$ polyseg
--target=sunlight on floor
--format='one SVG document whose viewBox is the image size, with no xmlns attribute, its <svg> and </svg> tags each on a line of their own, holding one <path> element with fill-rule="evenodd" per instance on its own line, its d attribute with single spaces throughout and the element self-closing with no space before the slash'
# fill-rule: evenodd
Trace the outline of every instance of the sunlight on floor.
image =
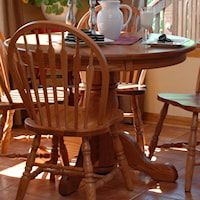
<svg viewBox="0 0 200 200">
<path fill-rule="evenodd" d="M 21 178 L 22 174 L 24 171 L 25 166 L 25 162 L 22 162 L 18 164 L 8 168 L 4 170 L 0 171 L 0 174 L 3 175 L 17 178 Z M 50 173 L 47 173 L 45 172 L 40 174 L 35 178 L 38 179 L 49 179 L 50 177 Z M 33 167 L 33 171 L 35 168 L 37 167 Z"/>
<path fill-rule="evenodd" d="M 23 163 L 20 163 L 16 165 L 13 166 L 1 171 L 0 172 L 1 175 L 4 175 L 13 177 L 20 178 L 24 170 L 25 164 L 25 162 L 21 162 Z"/>
<path fill-rule="evenodd" d="M 157 159 L 157 157 L 156 156 L 152 156 L 151 161 L 156 161 Z"/>
<path fill-rule="evenodd" d="M 180 151 L 187 152 L 187 148 L 175 147 L 171 147 L 171 149 L 178 151 Z"/>
<path fill-rule="evenodd" d="M 18 135 L 11 138 L 14 140 L 29 141 L 34 139 L 35 135 L 36 134 L 30 135 L 31 134 L 23 135 L 25 134 L 21 135 Z M 50 135 L 42 135 L 41 139 L 52 139 L 52 136 Z"/>
<path fill-rule="evenodd" d="M 157 183 L 156 188 L 152 189 L 149 189 L 148 191 L 156 193 L 160 193 L 158 194 L 162 193 L 162 189 L 161 191 L 159 183 Z"/>
</svg>

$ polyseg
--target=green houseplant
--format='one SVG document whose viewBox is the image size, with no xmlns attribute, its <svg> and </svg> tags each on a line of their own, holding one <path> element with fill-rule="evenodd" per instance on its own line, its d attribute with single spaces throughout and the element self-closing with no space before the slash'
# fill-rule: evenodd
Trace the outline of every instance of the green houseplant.
<svg viewBox="0 0 200 200">
<path fill-rule="evenodd" d="M 22 0 L 23 3 L 28 4 L 37 5 L 35 6 L 41 7 L 42 3 L 43 4 L 47 7 L 46 8 L 45 12 L 48 14 L 52 14 L 59 15 L 63 13 L 64 12 L 64 8 L 67 7 L 68 7 L 68 0 Z M 79 9 L 83 8 L 83 1 L 89 2 L 87 1 L 89 0 L 76 0 L 76 8 Z"/>
</svg>

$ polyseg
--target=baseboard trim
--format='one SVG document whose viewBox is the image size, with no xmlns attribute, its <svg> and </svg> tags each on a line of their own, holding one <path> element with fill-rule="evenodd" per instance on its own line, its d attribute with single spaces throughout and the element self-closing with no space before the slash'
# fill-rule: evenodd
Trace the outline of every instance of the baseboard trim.
<svg viewBox="0 0 200 200">
<path fill-rule="evenodd" d="M 187 117 L 174 116 L 168 115 L 167 116 L 164 122 L 165 124 L 173 126 L 179 126 L 190 127 L 191 125 L 191 118 Z M 144 123 L 156 124 L 158 121 L 160 115 L 155 113 L 150 113 L 144 112 L 143 115 L 143 119 Z"/>
</svg>

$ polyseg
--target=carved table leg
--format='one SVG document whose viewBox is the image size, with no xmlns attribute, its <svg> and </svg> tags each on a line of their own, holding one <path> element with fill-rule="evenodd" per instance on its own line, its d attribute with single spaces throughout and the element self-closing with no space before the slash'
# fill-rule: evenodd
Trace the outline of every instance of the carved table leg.
<svg viewBox="0 0 200 200">
<path fill-rule="evenodd" d="M 82 177 L 76 176 L 71 176 L 63 175 L 60 181 L 58 190 L 61 195 L 65 196 L 69 195 L 77 190 L 82 179 Z M 76 164 L 76 167 L 82 167 L 83 165 L 82 154 L 80 150 Z"/>
<path fill-rule="evenodd" d="M 147 158 L 141 150 L 136 141 L 131 136 L 124 133 L 120 134 L 120 138 L 123 145 L 125 154 L 128 161 L 129 166 L 136 170 L 142 171 L 143 172 L 147 174 L 153 179 L 157 181 L 174 182 L 177 180 L 178 176 L 177 170 L 176 169 L 172 164 L 168 163 L 156 163 Z M 59 189 L 59 193 L 64 196 L 68 195 L 77 190 L 82 177 L 73 177 L 63 176 L 60 182 Z M 77 163 L 76 166 L 82 166 L 82 157 L 81 152 L 78 157 Z M 96 156 L 97 150 L 96 153 L 92 155 L 93 159 Z M 95 170 L 97 172 L 98 170 L 98 166 Z M 102 165 L 100 171 L 101 173 L 102 171 Z M 108 138 L 106 138 L 106 143 L 108 140 Z M 103 158 L 98 158 L 102 160 L 103 162 Z M 109 156 L 109 154 L 106 155 Z"/>
<path fill-rule="evenodd" d="M 168 163 L 156 163 L 147 158 L 143 153 L 136 142 L 131 136 L 124 133 L 120 135 L 121 140 L 124 147 L 125 154 L 127 158 L 129 164 L 133 169 L 138 170 L 144 172 L 150 176 L 153 179 L 157 181 L 175 182 L 178 177 L 178 174 L 176 169 L 172 164 Z"/>
<path fill-rule="evenodd" d="M 137 170 L 144 172 L 150 176 L 155 180 L 160 181 L 172 182 L 176 181 L 178 175 L 176 170 L 174 166 L 168 163 L 156 163 L 147 158 L 141 150 L 139 146 L 132 137 L 124 133 L 120 133 L 120 137 L 129 166 Z M 99 173 L 105 173 L 110 172 L 114 165 L 116 161 L 114 155 L 114 151 L 112 147 L 111 149 L 112 144 L 112 140 L 109 134 L 104 135 L 92 137 L 90 141 L 91 149 L 91 155 L 94 168 L 94 172 Z M 59 193 L 62 195 L 67 195 L 77 190 L 82 177 L 71 177 L 63 176 L 60 182 L 59 189 Z M 118 81 L 118 74 L 111 72 L 110 75 L 110 88 L 109 95 L 108 108 L 112 110 L 114 108 L 118 107 L 117 97 L 115 87 L 116 89 L 116 81 Z M 78 160 L 76 166 L 82 166 L 82 155 L 83 154 L 79 153 Z"/>
<path fill-rule="evenodd" d="M 115 159 L 113 147 L 108 149 L 104 147 L 106 146 L 112 147 L 112 143 L 111 136 L 108 134 L 97 136 L 96 136 L 91 138 L 90 140 L 91 152 L 92 153 L 91 157 L 94 167 L 94 172 L 97 173 L 101 174 L 105 174 L 111 171 L 113 168 L 115 164 Z M 64 196 L 66 196 L 74 192 L 78 189 L 80 183 L 83 177 L 73 176 L 62 176 L 62 177 L 59 184 L 59 193 Z M 80 149 L 76 164 L 76 167 L 83 167 L 83 156 L 81 151 Z"/>
</svg>

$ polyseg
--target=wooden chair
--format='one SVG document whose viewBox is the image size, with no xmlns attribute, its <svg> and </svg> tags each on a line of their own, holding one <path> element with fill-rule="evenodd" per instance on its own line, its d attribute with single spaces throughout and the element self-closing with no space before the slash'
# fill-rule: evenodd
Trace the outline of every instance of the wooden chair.
<svg viewBox="0 0 200 200">
<path fill-rule="evenodd" d="M 146 70 L 137 70 L 133 71 L 121 71 L 120 74 L 120 78 L 118 86 L 117 91 L 118 96 L 128 96 L 130 99 L 130 106 L 131 112 L 124 112 L 124 117 L 132 118 L 133 120 L 133 125 L 135 126 L 136 134 L 136 139 L 141 149 L 144 150 L 145 138 L 144 140 L 143 133 L 141 111 L 140 106 L 138 100 L 139 96 L 144 96 L 146 90 L 146 86 L 144 83 L 146 72 Z M 135 7 L 131 5 L 129 5 L 132 9 L 133 16 L 130 22 L 129 22 L 128 26 L 125 27 L 124 32 L 132 32 L 136 33 L 137 31 L 137 23 L 139 19 L 140 15 L 140 11 Z M 83 16 L 80 20 L 77 26 L 77 28 L 82 29 L 89 29 L 88 21 L 90 16 L 90 12 L 88 10 Z M 122 6 L 121 9 L 123 13 L 125 22 L 128 17 L 128 12 L 127 7 Z M 96 8 L 97 13 L 101 10 L 101 6 L 100 5 L 96 6 Z"/>
<path fill-rule="evenodd" d="M 186 162 L 185 179 L 185 191 L 188 192 L 191 190 L 191 186 L 194 168 L 195 165 L 199 165 L 200 163 L 195 163 L 195 151 L 197 143 L 196 137 L 198 125 L 198 114 L 200 111 L 200 68 L 199 70 L 198 77 L 196 87 L 196 93 L 194 94 L 188 94 L 168 93 L 164 93 L 158 94 L 158 100 L 164 103 L 164 104 L 161 110 L 160 117 L 157 124 L 154 135 L 153 136 L 151 142 L 149 146 L 149 158 L 151 158 L 157 145 L 159 137 L 160 134 L 163 126 L 164 120 L 166 117 L 169 105 L 175 106 L 185 110 L 193 113 L 191 125 L 191 131 L 188 142 L 188 146 L 187 148 L 188 150 Z"/>
<path fill-rule="evenodd" d="M 128 32 L 137 32 L 137 23 L 140 15 L 140 11 L 135 7 L 131 5 L 129 5 L 132 9 L 132 18 L 129 23 L 128 26 L 125 27 L 123 31 Z M 77 25 L 77 28 L 83 29 L 81 28 L 87 29 L 91 28 L 89 27 L 89 23 L 88 23 L 90 15 L 90 11 L 87 12 L 82 16 Z M 123 6 L 119 8 L 122 10 L 124 16 L 124 20 L 126 21 L 128 17 L 128 12 L 129 14 L 127 7 L 123 7 Z M 101 10 L 101 6 L 99 5 L 95 7 L 96 9 L 96 13 L 97 13 Z"/>
<path fill-rule="evenodd" d="M 26 153 L 21 154 L 20 152 L 7 153 L 9 146 L 11 138 L 11 134 L 13 123 L 13 117 L 16 109 L 17 110 L 25 110 L 24 105 L 20 95 L 17 89 L 11 89 L 10 86 L 10 82 L 8 73 L 7 60 L 7 51 L 4 45 L 5 38 L 4 37 L 2 33 L 0 31 L 0 110 L 1 114 L 0 123 L 0 157 L 8 157 L 12 158 L 21 157 L 27 157 Z M 49 157 L 48 151 L 43 154 L 39 154 L 36 156 L 43 157 Z M 48 89 L 48 93 L 52 93 L 52 89 Z M 39 88 L 40 93 L 41 95 L 41 91 Z M 44 147 L 41 148 L 44 149 Z"/>
<path fill-rule="evenodd" d="M 111 109 L 107 106 L 109 87 L 109 72 L 106 59 L 98 45 L 84 33 L 74 27 L 62 23 L 50 21 L 40 21 L 29 23 L 20 28 L 13 36 L 10 41 L 8 49 L 8 59 L 10 68 L 10 72 L 23 100 L 24 104 L 29 116 L 24 122 L 27 129 L 35 132 L 35 136 L 30 153 L 27 159 L 25 170 L 19 184 L 16 200 L 23 200 L 30 181 L 43 171 L 49 171 L 54 174 L 66 175 L 70 177 L 82 177 L 85 183 L 86 200 L 96 200 L 96 188 L 102 185 L 116 175 L 116 170 L 121 169 L 128 190 L 132 190 L 133 185 L 129 171 L 128 163 L 123 152 L 123 148 L 119 138 L 118 123 L 122 120 L 123 114 L 120 109 Z M 104 176 L 94 173 L 94 164 L 91 159 L 91 154 L 90 141 L 94 136 L 107 135 L 109 132 L 113 141 L 113 148 L 116 154 L 116 161 L 110 173 Z M 52 135 L 56 141 L 54 146 L 59 147 L 63 162 L 58 164 L 56 158 L 45 163 L 37 163 L 35 159 L 37 150 L 39 146 L 41 137 L 44 134 Z M 81 149 L 83 160 L 83 164 L 78 167 L 69 166 L 69 162 L 65 150 L 62 145 L 61 141 L 64 136 L 82 137 L 82 142 Z M 80 70 L 86 70 L 86 85 L 84 93 L 84 98 L 80 104 Z M 67 47 L 65 40 L 65 32 L 73 34 L 77 39 L 73 47 Z M 44 35 L 38 35 L 38 29 L 42 27 L 48 29 L 46 39 L 43 38 Z M 41 83 L 37 83 L 34 71 L 36 67 L 39 71 Z M 24 51 L 20 51 L 19 45 L 19 37 L 24 41 Z M 53 88 L 53 94 L 50 101 L 47 89 L 49 87 Z M 43 99 L 39 97 L 38 91 L 38 87 L 42 88 L 44 94 Z M 63 98 L 59 100 L 58 95 L 59 89 L 64 89 Z M 56 35 L 51 32 L 51 28 L 61 31 Z M 84 41 L 87 47 L 82 47 L 80 40 Z M 33 166 L 37 166 L 37 170 L 32 171 Z M 54 151 L 54 157 L 60 153 Z M 42 37 L 46 44 L 41 44 Z M 33 88 L 34 92 L 31 94 L 30 89 Z M 28 42 L 37 42 L 33 45 Z M 100 180 L 96 182 L 96 177 Z M 56 73 L 59 72 L 59 77 Z"/>
<path fill-rule="evenodd" d="M 0 110 L 1 114 L 0 131 L 0 154 L 6 154 L 7 152 L 10 141 L 11 136 L 11 132 L 13 124 L 13 117 L 15 110 L 20 108 L 23 107 L 23 104 L 20 96 L 17 90 L 10 90 L 10 83 L 7 68 L 7 62 L 6 58 L 7 54 L 4 44 L 5 39 L 2 33 L 0 31 Z"/>
<path fill-rule="evenodd" d="M 144 83 L 146 72 L 146 70 L 134 70 L 133 72 L 129 71 L 124 71 L 120 72 L 120 80 L 118 85 L 117 92 L 118 96 L 128 96 L 130 99 L 130 104 L 131 112 L 124 112 L 123 115 L 125 117 L 132 118 L 133 120 L 133 124 L 135 128 L 136 132 L 136 140 L 142 151 L 143 150 L 144 152 L 145 137 L 144 139 L 143 132 L 143 125 L 141 113 L 139 98 L 144 96 L 146 90 L 146 86 Z"/>
</svg>

